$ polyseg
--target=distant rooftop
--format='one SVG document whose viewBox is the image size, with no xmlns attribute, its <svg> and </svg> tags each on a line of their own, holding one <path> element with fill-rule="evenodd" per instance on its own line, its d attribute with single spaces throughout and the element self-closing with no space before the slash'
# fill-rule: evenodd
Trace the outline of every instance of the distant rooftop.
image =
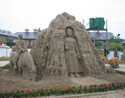
<svg viewBox="0 0 125 98">
<path fill-rule="evenodd" d="M 30 39 L 35 40 L 37 36 L 37 33 L 39 32 L 17 32 L 14 34 L 17 38 L 19 34 L 22 34 L 23 35 L 23 39 Z"/>
<path fill-rule="evenodd" d="M 100 40 L 105 41 L 106 39 L 106 32 L 95 32 L 95 36 L 96 40 Z M 113 33 L 109 32 L 107 32 L 107 40 L 111 39 L 113 37 Z M 91 35 L 89 36 L 94 39 L 94 32 L 87 32 Z"/>
<path fill-rule="evenodd" d="M 17 37 L 11 33 L 12 32 L 5 30 L 1 30 L 0 28 L 0 35 L 7 36 L 8 36 Z"/>
<path fill-rule="evenodd" d="M 23 39 L 30 39 L 35 40 L 37 36 L 38 32 L 16 32 L 14 35 L 18 37 L 19 34 L 22 34 L 23 35 Z M 96 40 L 100 40 L 105 41 L 106 39 L 106 32 L 95 32 L 95 34 Z M 113 33 L 109 32 L 107 34 L 107 40 L 111 39 L 113 37 Z M 94 39 L 94 32 L 88 32 L 90 36 L 90 37 Z"/>
</svg>

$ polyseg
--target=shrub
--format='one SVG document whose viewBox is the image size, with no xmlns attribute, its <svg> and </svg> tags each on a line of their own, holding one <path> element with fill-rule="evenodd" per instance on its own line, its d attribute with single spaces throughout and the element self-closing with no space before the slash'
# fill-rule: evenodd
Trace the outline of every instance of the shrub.
<svg viewBox="0 0 125 98">
<path fill-rule="evenodd" d="M 28 97 L 44 96 L 57 95 L 72 94 L 76 94 L 89 93 L 98 92 L 102 92 L 112 90 L 122 89 L 125 88 L 125 83 L 121 83 L 120 81 L 120 83 L 116 82 L 116 83 L 103 84 L 97 85 L 98 84 L 87 86 L 89 87 L 80 85 L 79 87 L 74 87 L 76 86 L 65 88 L 66 87 L 61 88 L 57 88 L 45 89 L 41 88 L 32 90 L 29 89 L 24 91 L 25 90 L 20 89 L 22 90 L 14 90 L 7 92 L 9 91 L 1 92 L 0 93 L 0 98 L 7 98 L 11 97 L 15 98 Z"/>
</svg>

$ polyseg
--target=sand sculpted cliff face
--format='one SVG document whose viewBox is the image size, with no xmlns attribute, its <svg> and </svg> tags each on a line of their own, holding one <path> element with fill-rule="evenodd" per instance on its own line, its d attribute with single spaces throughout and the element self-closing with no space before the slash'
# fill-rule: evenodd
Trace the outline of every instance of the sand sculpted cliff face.
<svg viewBox="0 0 125 98">
<path fill-rule="evenodd" d="M 54 76 L 63 76 L 76 73 L 76 74 L 83 73 L 83 75 L 103 74 L 104 73 L 106 72 L 106 69 L 103 61 L 97 52 L 96 48 L 95 47 L 91 41 L 90 35 L 89 35 L 84 26 L 84 25 L 77 21 L 76 20 L 74 16 L 69 15 L 69 14 L 64 12 L 64 13 L 57 15 L 55 19 L 52 20 L 48 28 L 39 33 L 35 41 L 31 50 L 31 53 L 33 57 L 35 65 L 37 66 L 37 71 L 39 76 L 45 75 Z"/>
<path fill-rule="evenodd" d="M 123 54 L 121 56 L 121 60 L 124 61 L 125 59 L 125 50 L 123 50 Z"/>
</svg>

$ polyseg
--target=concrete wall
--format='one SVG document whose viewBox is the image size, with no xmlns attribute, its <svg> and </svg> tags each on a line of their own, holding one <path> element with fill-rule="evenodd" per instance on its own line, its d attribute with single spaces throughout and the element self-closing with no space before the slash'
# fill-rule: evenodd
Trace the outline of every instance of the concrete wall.
<svg viewBox="0 0 125 98">
<path fill-rule="evenodd" d="M 110 54 L 107 55 L 107 59 L 109 60 L 114 57 L 114 51 L 110 51 Z M 118 59 L 121 60 L 121 55 L 124 53 L 120 51 L 117 52 L 118 56 Z"/>
</svg>

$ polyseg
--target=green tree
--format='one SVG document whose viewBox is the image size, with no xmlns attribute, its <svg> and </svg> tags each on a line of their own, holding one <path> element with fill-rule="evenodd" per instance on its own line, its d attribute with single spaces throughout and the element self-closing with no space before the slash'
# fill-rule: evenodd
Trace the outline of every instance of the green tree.
<svg viewBox="0 0 125 98">
<path fill-rule="evenodd" d="M 102 42 L 100 41 L 96 41 L 95 46 L 102 46 Z"/>
<path fill-rule="evenodd" d="M 108 43 L 122 43 L 123 39 L 122 39 L 119 37 L 113 37 L 112 39 L 108 40 Z"/>
<path fill-rule="evenodd" d="M 114 57 L 118 57 L 117 52 L 118 51 L 123 51 L 124 48 L 121 43 L 111 43 L 109 49 L 109 50 L 113 50 L 114 52 Z"/>
<path fill-rule="evenodd" d="M 117 49 L 119 51 L 123 51 L 124 48 L 125 50 L 125 46 L 124 39 L 122 39 L 120 38 L 120 34 L 117 34 L 116 38 L 115 35 L 112 39 L 108 40 L 108 47 L 110 50 L 114 50 L 115 52 L 115 56 L 116 54 Z"/>
<path fill-rule="evenodd" d="M 0 45 L 2 45 L 2 41 L 0 41 Z"/>
<path fill-rule="evenodd" d="M 117 34 L 117 37 L 120 37 L 120 34 Z"/>
</svg>

